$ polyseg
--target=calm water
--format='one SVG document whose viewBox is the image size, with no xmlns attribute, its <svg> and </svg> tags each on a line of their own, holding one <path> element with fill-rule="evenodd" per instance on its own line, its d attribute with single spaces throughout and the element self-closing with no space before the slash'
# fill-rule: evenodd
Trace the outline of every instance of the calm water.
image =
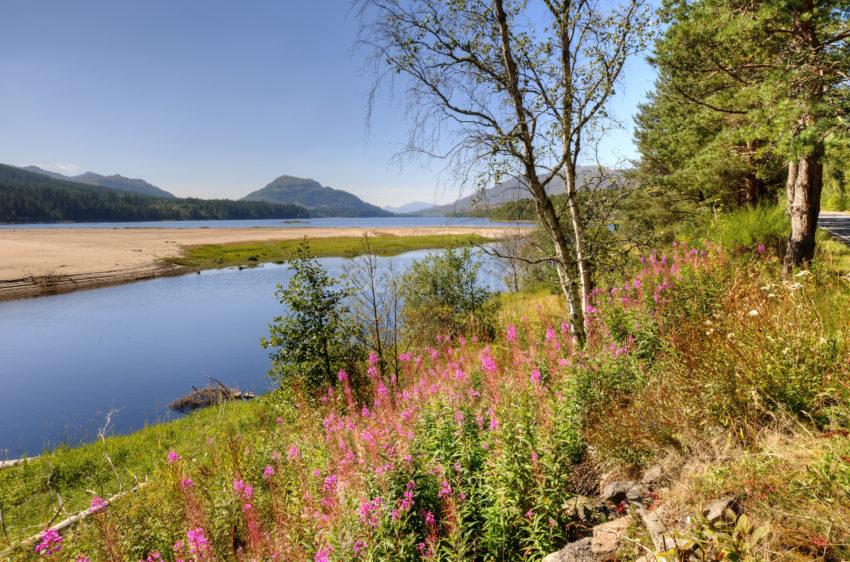
<svg viewBox="0 0 850 562">
<path fill-rule="evenodd" d="M 270 388 L 268 353 L 258 345 L 271 320 L 283 310 L 274 298 L 275 286 L 288 280 L 290 273 L 285 266 L 270 265 L 244 270 L 228 269 L 27 300 L 0 302 L 0 458 L 34 454 L 62 443 L 75 443 L 94 438 L 107 410 L 118 409 L 112 423 L 114 432 L 127 432 L 152 422 L 174 417 L 166 406 L 175 398 L 209 382 L 207 376 L 258 394 Z M 390 258 L 399 271 L 429 252 L 420 251 Z M 496 288 L 502 287 L 494 265 L 482 268 L 481 283 Z M 337 257 L 319 260 L 332 272 L 338 273 L 348 260 Z"/>
<path fill-rule="evenodd" d="M 517 226 L 518 222 L 497 222 L 482 218 L 415 217 L 382 217 L 380 218 L 323 218 L 288 220 L 278 219 L 256 220 L 220 220 L 184 221 L 115 222 L 69 223 L 0 224 L 0 229 L 84 228 L 103 228 L 107 229 L 122 228 L 246 228 L 273 227 L 277 228 L 330 227 L 366 227 L 373 228 L 455 226 Z"/>
</svg>

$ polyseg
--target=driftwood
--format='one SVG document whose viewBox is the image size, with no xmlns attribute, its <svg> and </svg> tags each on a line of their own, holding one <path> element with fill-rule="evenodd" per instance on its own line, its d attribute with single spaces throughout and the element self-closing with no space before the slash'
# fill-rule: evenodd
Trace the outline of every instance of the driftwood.
<svg viewBox="0 0 850 562">
<path fill-rule="evenodd" d="M 9 468 L 25 462 L 33 460 L 38 457 L 23 457 L 23 458 L 8 460 L 0 460 L 0 469 Z"/>
<path fill-rule="evenodd" d="M 46 528 L 56 530 L 57 532 L 62 531 L 82 520 L 99 511 L 89 508 L 73 515 L 65 519 L 54 525 L 51 522 Z M 19 541 L 16 545 L 0 553 L 0 556 L 5 556 L 11 553 L 16 548 L 40 541 L 44 531 Z M 148 482 L 142 482 L 133 487 L 129 490 L 118 493 L 114 495 L 105 501 L 106 506 L 108 506 L 125 495 L 136 491 L 145 486 Z"/>
<path fill-rule="evenodd" d="M 173 401 L 169 406 L 170 409 L 183 413 L 185 413 L 231 400 L 246 400 L 255 398 L 254 394 L 241 391 L 235 388 L 228 387 L 216 379 L 210 377 L 211 381 L 215 383 L 203 388 L 199 389 L 193 386 L 193 391 L 188 394 Z"/>
</svg>

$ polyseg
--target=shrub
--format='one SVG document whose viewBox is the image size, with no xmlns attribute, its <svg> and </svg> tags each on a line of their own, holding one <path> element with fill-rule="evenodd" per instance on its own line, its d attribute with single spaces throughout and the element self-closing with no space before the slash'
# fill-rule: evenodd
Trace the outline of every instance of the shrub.
<svg viewBox="0 0 850 562">
<path fill-rule="evenodd" d="M 284 315 L 276 317 L 270 327 L 269 337 L 262 340 L 263 347 L 272 349 L 272 375 L 282 383 L 303 382 L 312 390 L 334 383 L 339 369 L 352 370 L 352 361 L 359 355 L 353 343 L 354 327 L 351 322 L 346 300 L 351 294 L 351 289 L 339 279 L 330 276 L 315 259 L 310 257 L 309 246 L 305 240 L 287 264 L 294 274 L 286 287 L 278 286 L 277 296 L 286 309 Z"/>
<path fill-rule="evenodd" d="M 414 262 L 401 280 L 401 294 L 404 302 L 403 315 L 403 329 L 407 340 L 421 342 L 433 342 L 438 335 L 449 335 L 474 334 L 492 336 L 498 304 L 490 291 L 479 284 L 478 276 L 482 263 L 475 257 L 469 248 L 461 249 L 450 249 L 438 254 L 431 254 L 421 260 Z"/>
</svg>

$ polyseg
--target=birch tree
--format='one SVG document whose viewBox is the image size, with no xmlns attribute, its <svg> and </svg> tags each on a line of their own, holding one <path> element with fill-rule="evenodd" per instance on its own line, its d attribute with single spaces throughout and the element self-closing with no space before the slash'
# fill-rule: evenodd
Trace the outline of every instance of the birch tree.
<svg viewBox="0 0 850 562">
<path fill-rule="evenodd" d="M 409 96 L 413 125 L 408 151 L 448 160 L 457 176 L 481 186 L 506 176 L 516 178 L 532 199 L 542 227 L 554 244 L 554 262 L 575 339 L 582 344 L 586 339 L 585 312 L 589 305 L 593 270 L 587 251 L 586 224 L 576 179 L 584 150 L 606 131 L 607 108 L 628 59 L 643 48 L 649 21 L 645 0 L 598 1 L 590 0 L 357 0 L 362 25 L 359 45 L 367 50 L 378 76 L 377 89 L 396 75 Z M 562 181 L 566 191 L 565 212 L 560 212 L 551 198 L 552 186 Z"/>
</svg>

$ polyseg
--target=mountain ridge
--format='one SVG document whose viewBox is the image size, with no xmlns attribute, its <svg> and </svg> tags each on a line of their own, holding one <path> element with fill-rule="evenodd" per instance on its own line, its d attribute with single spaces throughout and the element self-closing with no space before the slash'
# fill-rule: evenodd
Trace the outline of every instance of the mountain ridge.
<svg viewBox="0 0 850 562">
<path fill-rule="evenodd" d="M 175 195 L 144 180 L 131 178 L 118 174 L 104 175 L 89 171 L 75 176 L 71 176 L 46 170 L 34 165 L 20 168 L 27 171 L 47 176 L 58 180 L 69 181 L 82 184 L 104 187 L 124 192 L 153 197 L 158 197 L 168 199 L 175 199 Z"/>
<path fill-rule="evenodd" d="M 288 175 L 281 175 L 262 188 L 242 197 L 240 201 L 262 201 L 272 203 L 282 203 L 302 205 L 314 216 L 367 217 L 392 217 L 392 213 L 362 200 L 354 194 L 343 190 L 321 185 L 316 180 Z"/>
<path fill-rule="evenodd" d="M 397 206 L 385 205 L 381 207 L 386 211 L 398 214 L 407 214 L 416 213 L 434 206 L 432 203 L 428 203 L 421 201 L 413 201 Z"/>
<path fill-rule="evenodd" d="M 475 210 L 485 210 L 509 203 L 531 198 L 530 194 L 523 186 L 522 180 L 517 177 L 512 177 L 489 188 L 459 198 L 455 202 L 443 205 L 437 205 L 418 212 L 418 214 L 425 216 L 444 216 L 454 214 L 461 214 Z M 597 175 L 599 168 L 595 166 L 578 166 L 576 170 L 576 178 L 578 189 L 582 191 Z M 556 176 L 547 186 L 547 192 L 550 196 L 566 193 L 566 187 L 563 178 Z M 607 170 L 620 177 L 622 170 Z M 607 183 L 611 182 L 610 178 Z"/>
<path fill-rule="evenodd" d="M 85 184 L 52 177 L 21 168 L 0 164 L 0 222 L 11 223 L 74 222 L 157 221 L 163 220 L 276 219 L 309 218 L 309 212 L 302 206 L 290 204 L 275 204 L 264 202 L 217 199 L 208 200 L 193 198 L 169 198 L 145 196 L 98 185 Z"/>
</svg>

